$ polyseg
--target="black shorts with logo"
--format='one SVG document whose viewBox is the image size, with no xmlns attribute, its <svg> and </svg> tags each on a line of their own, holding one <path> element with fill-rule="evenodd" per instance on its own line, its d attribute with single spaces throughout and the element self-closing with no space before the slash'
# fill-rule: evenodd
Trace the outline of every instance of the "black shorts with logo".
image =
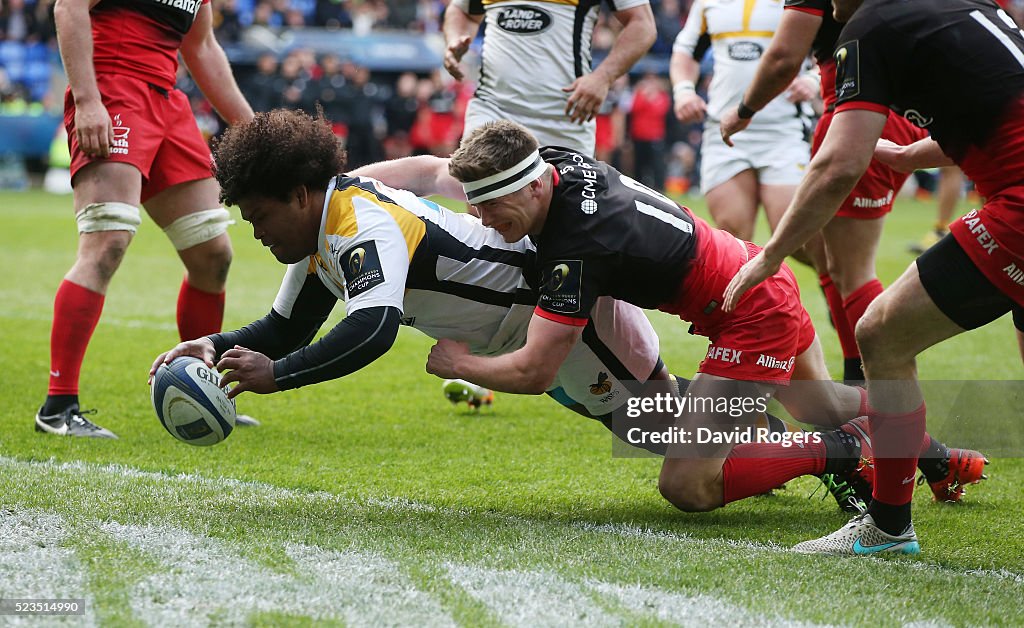
<svg viewBox="0 0 1024 628">
<path fill-rule="evenodd" d="M 947 235 L 917 259 L 916 263 L 923 286 L 933 301 L 943 313 L 961 327 L 968 330 L 980 327 L 1012 311 L 1015 328 L 1024 332 L 1024 309 L 994 286 L 973 263 L 953 236 Z"/>
</svg>

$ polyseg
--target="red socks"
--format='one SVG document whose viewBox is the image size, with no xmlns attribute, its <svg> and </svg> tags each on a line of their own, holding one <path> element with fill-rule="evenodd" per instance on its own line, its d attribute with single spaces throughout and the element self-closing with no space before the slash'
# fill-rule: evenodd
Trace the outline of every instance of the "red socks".
<svg viewBox="0 0 1024 628">
<path fill-rule="evenodd" d="M 825 442 L 808 442 L 802 447 L 793 445 L 786 447 L 779 444 L 742 444 L 735 447 L 725 461 L 723 468 L 724 500 L 725 504 L 763 493 L 776 488 L 788 481 L 804 475 L 820 475 L 824 471 L 826 455 Z"/>
<path fill-rule="evenodd" d="M 850 329 L 855 330 L 857 322 L 862 318 L 869 305 L 882 293 L 884 289 L 882 284 L 877 278 L 866 283 L 857 289 L 842 301 Z M 856 355 L 860 355 L 858 349 Z"/>
<path fill-rule="evenodd" d="M 875 478 L 873 498 L 886 504 L 897 505 L 910 503 L 914 489 L 918 455 L 925 437 L 925 421 L 926 409 L 923 403 L 919 408 L 907 414 L 885 415 L 874 411 L 868 416 L 874 450 Z"/>
<path fill-rule="evenodd" d="M 100 317 L 105 299 L 105 296 L 64 279 L 56 292 L 50 343 L 51 362 L 48 395 L 78 395 L 80 371 L 89 342 Z"/>
<path fill-rule="evenodd" d="M 832 321 L 838 336 L 844 359 L 858 358 L 860 354 L 856 342 L 853 329 L 850 325 L 843 303 L 843 299 L 831 279 L 828 275 L 820 275 L 819 283 L 825 295 L 830 312 Z"/>
<path fill-rule="evenodd" d="M 186 278 L 181 285 L 177 303 L 177 323 L 180 339 L 184 341 L 191 340 L 219 332 L 222 327 L 225 304 L 225 292 L 215 294 L 202 291 L 190 285 Z"/>
</svg>

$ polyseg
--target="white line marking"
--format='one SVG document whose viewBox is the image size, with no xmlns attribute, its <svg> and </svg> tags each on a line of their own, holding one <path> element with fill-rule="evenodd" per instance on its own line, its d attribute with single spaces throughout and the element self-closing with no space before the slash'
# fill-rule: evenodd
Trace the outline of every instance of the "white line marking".
<svg viewBox="0 0 1024 628">
<path fill-rule="evenodd" d="M 61 546 L 62 541 L 68 536 L 68 531 L 61 518 L 56 514 L 0 509 L 0 598 L 15 599 L 35 598 L 58 599 L 84 598 L 84 616 L 3 616 L 0 621 L 3 625 L 26 626 L 37 626 L 41 623 L 82 626 L 95 626 L 94 603 L 88 589 L 84 568 L 75 558 L 73 550 Z"/>
<path fill-rule="evenodd" d="M 513 626 L 531 627 L 536 626 L 616 626 L 623 623 L 600 608 L 585 588 L 567 581 L 552 573 L 541 571 L 501 571 L 447 563 L 448 573 L 453 582 L 493 610 L 503 623 Z"/>
<path fill-rule="evenodd" d="M 143 620 L 158 626 L 203 626 L 213 624 L 244 625 L 254 612 L 273 612 L 323 619 L 340 619 L 349 625 L 402 625 L 455 626 L 454 622 L 434 600 L 417 590 L 397 565 L 377 555 L 361 552 L 337 552 L 297 545 L 287 545 L 287 552 L 302 573 L 297 576 L 276 572 L 238 555 L 236 548 L 222 540 L 198 536 L 169 526 L 132 526 L 109 521 L 100 525 L 101 530 L 113 538 L 152 555 L 169 566 L 166 572 L 148 577 L 137 583 L 131 593 L 133 611 Z"/>
<path fill-rule="evenodd" d="M 221 504 L 239 503 L 248 507 L 255 505 L 274 505 L 283 500 L 297 501 L 314 506 L 318 504 L 382 510 L 389 512 L 442 512 L 454 518 L 469 516 L 487 517 L 526 527 L 536 527 L 538 521 L 506 514 L 477 512 L 464 509 L 440 509 L 432 505 L 394 497 L 352 499 L 324 491 L 302 491 L 256 482 L 220 477 L 209 477 L 196 474 L 167 474 L 140 470 L 136 468 L 117 464 L 102 465 L 82 462 L 26 461 L 0 455 L 0 468 L 20 469 L 34 475 L 47 471 L 79 477 L 88 473 L 106 476 L 104 481 L 124 491 L 137 492 L 144 491 L 156 498 L 178 496 L 183 487 L 222 491 Z M 613 535 L 617 537 L 682 544 L 702 552 L 721 554 L 724 547 L 744 552 L 790 553 L 789 549 L 776 544 L 713 538 L 707 539 L 694 537 L 688 534 L 640 527 L 623 523 L 603 524 L 579 521 L 550 524 L 576 529 L 584 532 Z M 985 578 L 1024 584 L 1024 574 L 1004 569 L 959 569 L 917 561 L 900 561 L 900 566 L 945 576 Z M 874 561 L 888 569 L 894 569 L 893 561 L 872 557 L 860 557 L 857 562 Z M 152 486 L 140 487 L 134 483 L 135 479 L 152 482 Z"/>
</svg>

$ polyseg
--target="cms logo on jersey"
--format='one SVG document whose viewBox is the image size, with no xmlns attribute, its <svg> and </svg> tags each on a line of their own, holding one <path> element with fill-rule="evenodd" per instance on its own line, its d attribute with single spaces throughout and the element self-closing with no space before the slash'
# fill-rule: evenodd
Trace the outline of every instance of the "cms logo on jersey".
<svg viewBox="0 0 1024 628">
<path fill-rule="evenodd" d="M 527 35 L 537 34 L 546 30 L 552 23 L 552 18 L 547 12 L 534 7 L 518 5 L 499 9 L 496 21 L 497 26 L 508 33 Z"/>
<path fill-rule="evenodd" d="M 741 61 L 756 61 L 763 55 L 763 48 L 760 44 L 753 42 L 736 42 L 729 44 L 728 51 L 729 57 L 734 60 Z"/>
<path fill-rule="evenodd" d="M 347 252 L 343 253 L 339 262 L 345 278 L 347 294 L 350 299 L 384 282 L 385 280 L 379 256 L 374 241 L 368 241 L 358 244 Z"/>
</svg>

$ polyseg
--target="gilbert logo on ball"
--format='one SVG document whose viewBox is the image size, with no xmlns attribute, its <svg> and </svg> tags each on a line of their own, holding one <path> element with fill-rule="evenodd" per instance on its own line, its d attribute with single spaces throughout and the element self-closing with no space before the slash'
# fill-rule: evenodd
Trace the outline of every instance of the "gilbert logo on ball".
<svg viewBox="0 0 1024 628">
<path fill-rule="evenodd" d="M 155 373 L 151 390 L 153 406 L 163 426 L 174 437 L 190 445 L 207 446 L 218 443 L 226 438 L 234 428 L 236 417 L 235 402 L 227 398 L 226 391 L 221 388 L 219 374 L 207 367 L 203 361 L 192 357 L 178 357 L 169 364 L 162 364 Z"/>
</svg>

